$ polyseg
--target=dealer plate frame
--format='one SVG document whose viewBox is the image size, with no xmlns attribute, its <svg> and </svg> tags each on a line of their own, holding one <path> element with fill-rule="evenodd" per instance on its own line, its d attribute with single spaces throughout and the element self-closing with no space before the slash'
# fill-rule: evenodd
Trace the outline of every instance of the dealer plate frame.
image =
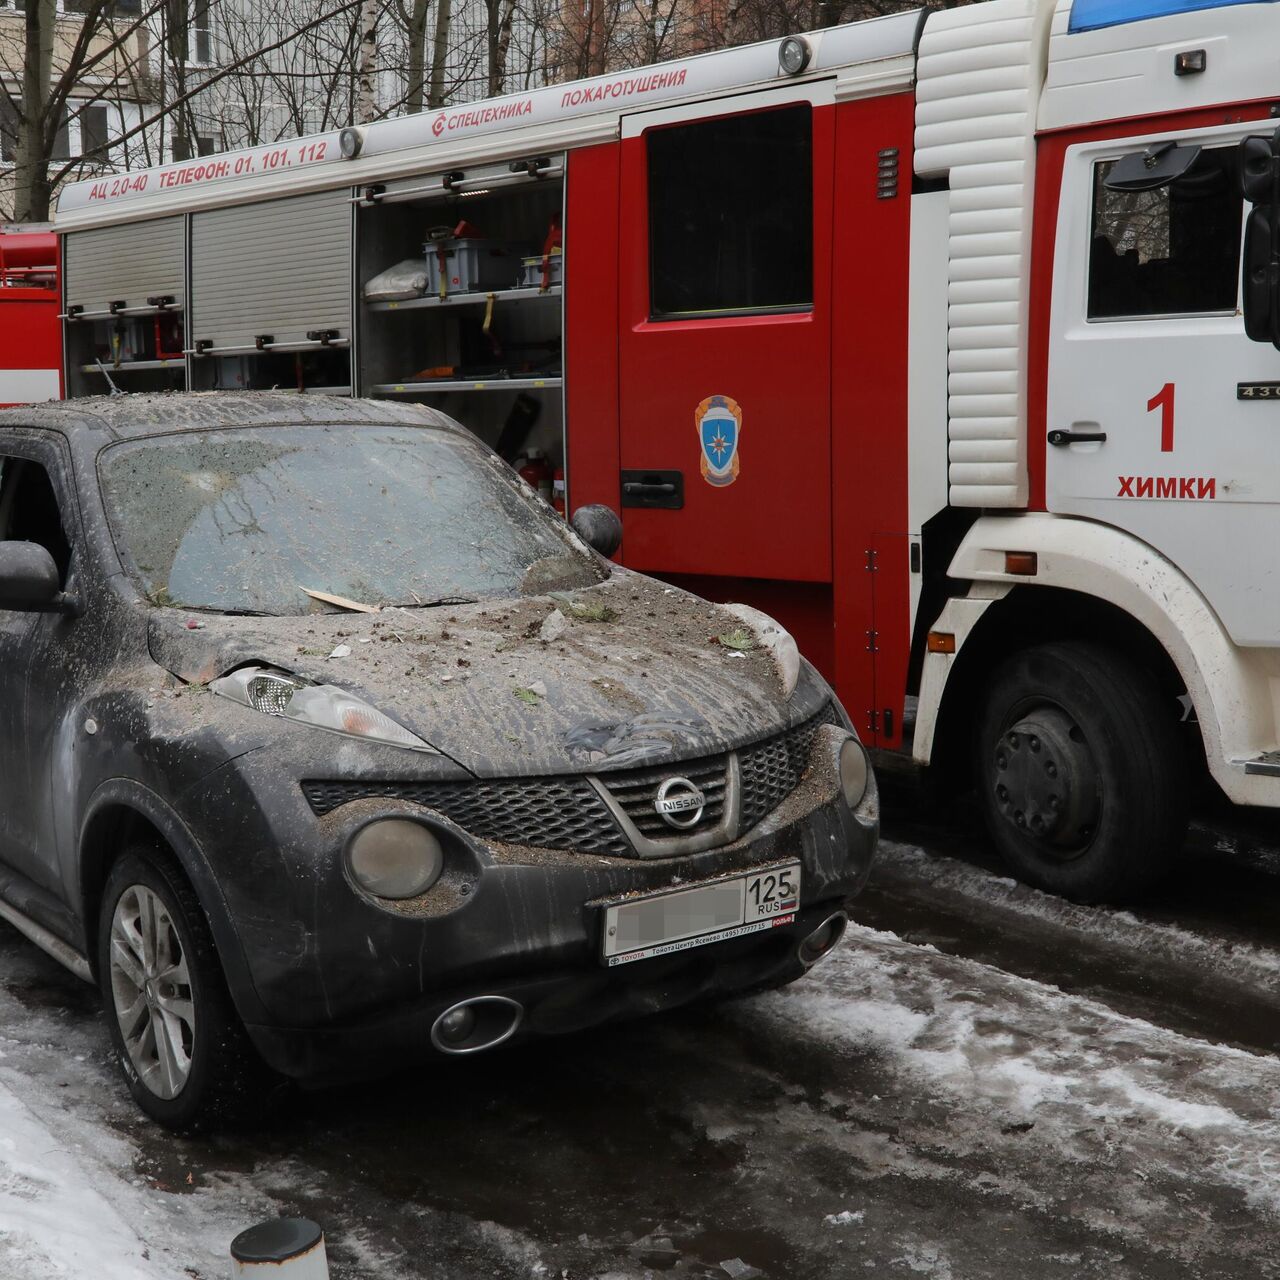
<svg viewBox="0 0 1280 1280">
<path fill-rule="evenodd" d="M 669 955 L 791 924 L 800 909 L 803 875 L 800 859 L 793 858 L 714 879 L 602 903 L 600 957 L 603 965 L 613 967 L 663 955 Z M 638 912 L 664 902 L 668 918 L 672 908 L 702 909 L 720 913 L 715 923 L 683 932 L 677 927 L 661 937 L 630 946 L 627 930 L 639 926 Z M 737 900 L 736 923 L 733 919 L 732 901 L 735 890 Z M 626 940 L 619 941 L 620 930 Z M 765 884 L 772 877 L 773 886 Z"/>
</svg>

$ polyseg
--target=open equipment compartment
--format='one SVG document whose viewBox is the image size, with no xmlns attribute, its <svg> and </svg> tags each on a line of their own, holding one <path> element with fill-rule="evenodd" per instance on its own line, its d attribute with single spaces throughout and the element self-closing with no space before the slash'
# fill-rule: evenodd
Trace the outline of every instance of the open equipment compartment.
<svg viewBox="0 0 1280 1280">
<path fill-rule="evenodd" d="M 539 155 L 402 179 L 361 189 L 356 198 L 356 274 L 359 320 L 358 387 L 364 395 L 421 401 L 455 417 L 511 462 L 541 454 L 548 479 L 565 465 L 563 386 L 563 254 L 564 156 Z M 401 263 L 405 268 L 395 297 L 368 297 L 371 282 Z"/>
<path fill-rule="evenodd" d="M 74 232 L 64 237 L 63 304 L 62 318 L 66 348 L 66 395 L 89 395 L 109 390 L 108 379 L 117 380 L 121 390 L 144 391 L 182 389 L 186 386 L 185 333 L 185 217 L 178 215 Z"/>
</svg>

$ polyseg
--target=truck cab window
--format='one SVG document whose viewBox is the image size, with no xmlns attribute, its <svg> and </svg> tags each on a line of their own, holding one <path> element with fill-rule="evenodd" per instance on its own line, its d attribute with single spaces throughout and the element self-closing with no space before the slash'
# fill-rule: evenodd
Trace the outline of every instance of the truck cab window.
<svg viewBox="0 0 1280 1280">
<path fill-rule="evenodd" d="M 1087 311 L 1089 320 L 1233 312 L 1237 305 L 1243 201 L 1236 176 L 1234 147 L 1204 150 L 1185 174 L 1165 186 L 1145 191 L 1112 191 L 1104 183 L 1115 161 L 1094 165 L 1092 226 Z"/>
<path fill-rule="evenodd" d="M 12 457 L 0 457 L 0 541 L 26 541 L 44 546 L 50 553 L 58 568 L 60 577 L 65 584 L 71 556 L 71 548 L 65 533 L 54 488 L 46 469 L 34 460 Z"/>
<path fill-rule="evenodd" d="M 812 116 L 809 104 L 800 105 L 657 129 L 647 134 L 651 314 L 655 319 L 781 311 L 813 305 L 813 223 Z"/>
</svg>

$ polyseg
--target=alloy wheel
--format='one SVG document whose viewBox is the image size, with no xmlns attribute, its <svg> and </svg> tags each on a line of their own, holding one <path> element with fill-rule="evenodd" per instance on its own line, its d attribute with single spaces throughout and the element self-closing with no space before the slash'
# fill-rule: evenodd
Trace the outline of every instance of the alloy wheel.
<svg viewBox="0 0 1280 1280">
<path fill-rule="evenodd" d="M 130 1061 L 144 1086 L 162 1100 L 173 1099 L 181 1092 L 191 1072 L 196 1028 L 195 1006 L 186 954 L 169 910 L 162 898 L 146 886 L 133 884 L 120 895 L 112 918 L 109 957 L 111 988 L 115 1014 Z"/>
</svg>

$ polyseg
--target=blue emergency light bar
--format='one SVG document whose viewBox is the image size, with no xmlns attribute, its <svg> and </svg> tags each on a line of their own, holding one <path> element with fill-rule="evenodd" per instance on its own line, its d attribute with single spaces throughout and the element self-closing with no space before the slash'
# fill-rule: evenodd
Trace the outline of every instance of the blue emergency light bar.
<svg viewBox="0 0 1280 1280">
<path fill-rule="evenodd" d="M 1069 23 L 1069 32 L 1087 31 L 1174 14 L 1217 8 L 1243 3 L 1275 3 L 1277 0 L 1074 0 Z"/>
</svg>

